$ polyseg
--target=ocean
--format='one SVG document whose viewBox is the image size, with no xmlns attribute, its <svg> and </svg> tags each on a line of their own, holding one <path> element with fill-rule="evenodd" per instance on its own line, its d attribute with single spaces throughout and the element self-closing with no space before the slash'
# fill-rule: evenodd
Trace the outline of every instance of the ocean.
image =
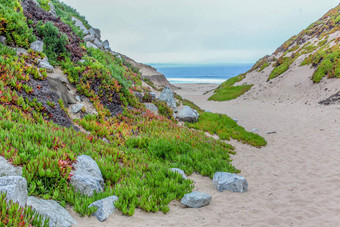
<svg viewBox="0 0 340 227">
<path fill-rule="evenodd" d="M 180 65 L 182 66 L 174 65 L 150 64 L 159 72 L 165 75 L 165 76 L 169 81 L 171 83 L 214 83 L 219 84 L 225 81 L 230 78 L 238 75 L 247 71 L 251 68 L 253 64 L 239 64 L 217 65 L 208 65 L 200 66 Z"/>
</svg>

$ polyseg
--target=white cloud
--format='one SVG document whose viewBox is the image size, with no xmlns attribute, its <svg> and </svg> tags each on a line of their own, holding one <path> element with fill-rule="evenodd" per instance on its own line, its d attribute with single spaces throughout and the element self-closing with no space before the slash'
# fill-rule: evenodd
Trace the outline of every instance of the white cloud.
<svg viewBox="0 0 340 227">
<path fill-rule="evenodd" d="M 201 63 L 206 61 L 213 62 L 254 62 L 260 57 L 272 52 L 287 39 L 300 31 L 319 18 L 330 9 L 338 4 L 338 0 L 236 0 L 127 0 L 64 0 L 64 2 L 71 5 L 87 18 L 91 25 L 101 29 L 103 39 L 108 39 L 113 49 L 129 56 L 140 62 L 176 63 L 183 62 Z"/>
</svg>

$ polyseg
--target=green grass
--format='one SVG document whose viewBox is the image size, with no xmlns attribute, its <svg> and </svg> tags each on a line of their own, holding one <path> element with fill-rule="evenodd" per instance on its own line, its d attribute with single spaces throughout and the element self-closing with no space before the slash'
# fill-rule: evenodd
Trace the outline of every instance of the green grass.
<svg viewBox="0 0 340 227">
<path fill-rule="evenodd" d="M 186 123 L 188 127 L 208 132 L 213 135 L 216 134 L 220 137 L 221 140 L 229 140 L 232 138 L 237 140 L 243 143 L 249 144 L 256 147 L 261 147 L 267 144 L 266 140 L 262 137 L 256 134 L 247 131 L 242 127 L 238 125 L 235 121 L 226 115 L 214 113 L 206 113 L 201 114 L 198 122 L 194 123 Z"/>
<path fill-rule="evenodd" d="M 228 101 L 236 98 L 242 95 L 248 91 L 249 90 L 250 90 L 253 85 L 246 85 L 234 86 L 235 83 L 243 80 L 245 76 L 245 74 L 241 74 L 239 75 L 231 78 L 226 81 L 219 86 L 214 92 L 214 94 L 207 100 L 220 101 Z"/>
</svg>

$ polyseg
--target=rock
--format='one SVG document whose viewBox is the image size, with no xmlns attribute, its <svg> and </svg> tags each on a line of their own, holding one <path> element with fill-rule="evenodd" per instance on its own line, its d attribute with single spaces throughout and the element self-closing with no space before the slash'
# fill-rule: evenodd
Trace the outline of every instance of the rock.
<svg viewBox="0 0 340 227">
<path fill-rule="evenodd" d="M 115 210 L 114 202 L 119 198 L 115 196 L 110 196 L 110 197 L 100 200 L 97 201 L 89 205 L 89 209 L 91 207 L 98 207 L 97 211 L 94 214 L 93 212 L 93 216 L 97 217 L 98 220 L 102 222 L 106 220 Z"/>
<path fill-rule="evenodd" d="M 212 196 L 208 195 L 208 194 L 196 191 L 185 195 L 184 196 L 181 201 L 182 204 L 189 207 L 194 208 L 198 208 L 209 205 L 210 201 L 211 203 Z"/>
<path fill-rule="evenodd" d="M 28 51 L 26 49 L 18 47 L 19 48 L 14 48 L 16 52 L 17 55 L 24 54 L 22 55 L 27 55 L 28 53 Z"/>
<path fill-rule="evenodd" d="M 158 99 L 162 101 L 165 101 L 169 107 L 173 109 L 173 110 L 177 110 L 176 101 L 174 97 L 174 93 L 171 89 L 171 88 L 167 86 L 167 87 L 164 88 Z"/>
<path fill-rule="evenodd" d="M 54 5 L 50 2 L 48 4 L 50 8 L 50 11 L 49 12 L 55 17 L 57 17 L 57 14 L 56 14 Z"/>
<path fill-rule="evenodd" d="M 43 52 L 44 43 L 41 41 L 36 41 L 32 43 L 31 42 L 30 48 L 35 51 L 39 52 Z"/>
<path fill-rule="evenodd" d="M 189 106 L 182 106 L 184 107 L 180 110 L 178 112 L 176 117 L 181 121 L 188 122 L 192 123 L 197 122 L 199 115 L 195 109 L 193 109 Z"/>
<path fill-rule="evenodd" d="M 254 133 L 258 131 L 258 129 L 257 128 L 253 128 L 252 131 Z"/>
<path fill-rule="evenodd" d="M 100 192 L 104 190 L 104 180 L 102 176 L 101 172 L 96 162 L 90 157 L 86 155 L 82 155 L 78 157 L 76 162 L 73 166 L 75 170 L 72 174 L 74 175 L 71 178 L 71 184 L 75 187 L 76 191 L 86 195 L 91 196 L 93 195 L 93 191 Z"/>
<path fill-rule="evenodd" d="M 74 98 L 79 102 L 81 101 L 81 100 L 79 95 L 78 95 Z"/>
<path fill-rule="evenodd" d="M 238 123 L 238 119 L 234 118 L 236 119 L 232 119 L 237 123 Z"/>
<path fill-rule="evenodd" d="M 36 1 L 38 0 L 32 0 L 33 3 L 37 6 L 41 5 Z"/>
<path fill-rule="evenodd" d="M 101 38 L 101 31 L 99 29 L 95 28 L 90 28 L 89 31 L 89 33 L 93 35 L 98 39 L 100 40 Z"/>
<path fill-rule="evenodd" d="M 270 131 L 265 134 L 276 134 L 276 131 Z"/>
<path fill-rule="evenodd" d="M 91 42 L 86 42 L 87 47 L 89 47 L 97 49 L 99 48 L 94 44 Z"/>
<path fill-rule="evenodd" d="M 55 201 L 51 200 L 46 200 L 40 199 L 30 196 L 28 199 L 27 204 L 28 206 L 32 206 L 32 208 L 36 210 L 36 212 L 44 216 L 49 219 L 49 226 L 52 227 L 69 227 L 73 225 L 78 224 L 77 223 L 67 211 Z"/>
<path fill-rule="evenodd" d="M 75 114 L 81 111 L 81 110 L 84 106 L 85 105 L 81 103 L 77 103 L 77 104 L 72 105 L 71 109 L 74 114 Z"/>
<path fill-rule="evenodd" d="M 144 97 L 143 93 L 139 92 L 134 92 L 135 96 L 137 97 L 140 102 L 144 101 L 143 100 L 143 96 Z"/>
<path fill-rule="evenodd" d="M 104 137 L 103 136 L 102 141 L 104 141 L 106 143 L 110 144 L 110 141 Z"/>
<path fill-rule="evenodd" d="M 101 41 L 97 38 L 95 38 L 94 43 L 93 41 L 94 45 L 96 45 L 100 50 L 103 46 L 103 45 Z"/>
<path fill-rule="evenodd" d="M 154 92 L 149 92 L 150 95 L 152 99 L 156 99 L 156 93 Z"/>
<path fill-rule="evenodd" d="M 103 45 L 103 49 L 106 50 L 110 51 L 110 47 L 109 42 L 110 41 L 106 40 L 101 44 Z"/>
<path fill-rule="evenodd" d="M 22 176 L 22 167 L 16 167 L 10 164 L 4 157 L 0 156 L 0 177 L 9 176 Z"/>
<path fill-rule="evenodd" d="M 85 36 L 84 39 L 85 42 L 94 42 L 95 38 L 95 36 L 91 34 L 89 34 Z"/>
<path fill-rule="evenodd" d="M 54 91 L 58 97 L 58 99 L 62 99 L 65 106 L 66 107 L 70 106 L 68 105 L 71 104 L 75 104 L 77 103 L 75 99 L 71 93 L 69 91 L 66 85 L 64 84 L 68 84 L 68 81 L 64 82 L 64 78 L 60 77 L 57 75 L 49 76 L 47 77 L 47 81 L 52 91 Z"/>
<path fill-rule="evenodd" d="M 186 177 L 184 171 L 178 168 L 171 168 L 170 170 L 173 172 L 175 172 L 179 174 L 180 176 L 181 174 L 183 178 L 186 179 L 188 178 Z"/>
<path fill-rule="evenodd" d="M 72 21 L 76 22 L 75 23 L 75 27 L 76 25 L 84 34 L 88 34 L 89 32 L 88 30 L 80 20 L 74 17 L 72 17 Z"/>
<path fill-rule="evenodd" d="M 26 204 L 28 196 L 27 187 L 27 183 L 26 179 L 20 176 L 8 176 L 4 177 L 0 177 L 0 192 L 6 192 L 7 194 L 6 198 L 15 202 L 18 202 L 20 206 L 24 206 Z"/>
<path fill-rule="evenodd" d="M 38 67 L 41 68 L 45 68 L 48 73 L 53 73 L 54 69 L 55 68 L 51 65 L 50 64 L 46 58 L 45 58 L 43 59 L 39 62 L 39 63 Z"/>
<path fill-rule="evenodd" d="M 159 113 L 158 112 L 158 108 L 155 104 L 151 103 L 144 103 L 144 104 L 146 108 L 147 109 L 155 114 Z"/>
<path fill-rule="evenodd" d="M 6 40 L 8 39 L 4 36 L 0 36 L 0 43 L 3 43 L 1 44 L 6 45 Z"/>
<path fill-rule="evenodd" d="M 248 188 L 248 184 L 246 179 L 244 177 L 234 174 L 226 172 L 216 172 L 213 177 L 213 184 L 216 189 L 220 192 L 227 190 L 235 192 L 246 192 Z"/>
</svg>

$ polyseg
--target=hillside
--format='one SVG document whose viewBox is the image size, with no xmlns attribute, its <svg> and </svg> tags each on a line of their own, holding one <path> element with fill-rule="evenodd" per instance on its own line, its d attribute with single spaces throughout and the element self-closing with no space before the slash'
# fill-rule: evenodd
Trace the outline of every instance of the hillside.
<svg viewBox="0 0 340 227">
<path fill-rule="evenodd" d="M 136 208 L 149 212 L 169 212 L 169 203 L 173 200 L 179 200 L 194 188 L 194 182 L 171 169 L 179 168 L 189 175 L 196 173 L 212 178 L 216 172 L 240 173 L 231 163 L 231 154 L 235 154 L 235 147 L 207 136 L 204 131 L 215 133 L 228 140 L 233 139 L 258 147 L 266 146 L 264 138 L 247 131 L 225 115 L 206 113 L 190 102 L 176 95 L 177 100 L 172 99 L 173 107 L 169 104 L 168 100 L 157 97 L 151 91 L 161 91 L 142 76 L 134 61 L 112 50 L 107 40 L 103 41 L 99 29 L 91 27 L 88 21 L 74 9 L 56 0 L 49 1 L 45 0 L 0 0 L 0 167 L 0 192 L 7 192 L 7 198 L 19 203 L 23 208 L 18 210 L 18 204 L 6 204 L 4 194 L 0 196 L 2 214 L 0 223 L 6 225 L 47 225 L 47 216 L 51 225 L 69 226 L 75 222 L 63 207 L 69 206 L 80 215 L 91 215 L 98 209 L 89 205 L 102 199 L 108 199 L 118 209 L 125 215 L 133 215 Z M 177 120 L 183 105 L 192 106 L 195 111 L 187 107 L 198 119 L 196 110 L 204 117 L 195 124 L 181 123 Z M 170 88 L 163 89 L 174 96 Z M 148 106 L 152 106 L 157 111 L 149 111 Z M 154 69 L 144 65 L 143 68 Z M 223 128 L 218 122 L 223 122 Z"/>
<path fill-rule="evenodd" d="M 278 48 L 273 54 L 264 57 L 257 61 L 255 65 L 247 72 L 236 77 L 232 78 L 220 85 L 209 99 L 217 101 L 231 100 L 241 95 L 245 99 L 267 99 L 275 102 L 279 102 L 283 100 L 291 100 L 291 102 L 314 103 L 321 103 L 325 104 L 340 103 L 339 95 L 340 87 L 340 52 L 339 48 L 340 36 L 340 5 L 328 12 L 320 19 L 298 34 L 292 37 Z"/>
</svg>

